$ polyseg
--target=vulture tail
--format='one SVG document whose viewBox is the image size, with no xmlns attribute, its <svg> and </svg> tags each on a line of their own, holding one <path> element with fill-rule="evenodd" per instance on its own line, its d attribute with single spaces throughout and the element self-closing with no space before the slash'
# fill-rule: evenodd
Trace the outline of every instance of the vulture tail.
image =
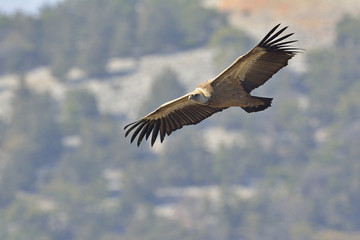
<svg viewBox="0 0 360 240">
<path fill-rule="evenodd" d="M 255 99 L 256 105 L 247 107 L 242 107 L 243 109 L 244 110 L 249 113 L 254 112 L 256 112 L 264 110 L 269 107 L 270 107 L 272 102 L 273 98 L 268 98 L 252 96 L 251 97 L 254 101 Z M 260 105 L 259 103 L 260 100 Z"/>
</svg>

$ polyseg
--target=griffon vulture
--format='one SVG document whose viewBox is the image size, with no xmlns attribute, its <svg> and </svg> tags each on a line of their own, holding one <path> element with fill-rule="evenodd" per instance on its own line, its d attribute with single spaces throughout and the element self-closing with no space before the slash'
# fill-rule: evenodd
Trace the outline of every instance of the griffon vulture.
<svg viewBox="0 0 360 240">
<path fill-rule="evenodd" d="M 278 24 L 252 49 L 244 55 L 239 57 L 234 63 L 213 79 L 203 82 L 196 87 L 194 91 L 176 99 L 165 103 L 141 119 L 125 126 L 124 130 L 128 128 L 125 137 L 133 130 L 135 130 L 131 138 L 131 144 L 138 134 L 137 143 L 138 147 L 145 136 L 147 140 L 152 132 L 151 145 L 152 147 L 159 133 L 161 142 L 163 142 L 166 134 L 169 135 L 174 131 L 181 128 L 185 125 L 192 125 L 198 123 L 214 114 L 230 107 L 240 107 L 248 113 L 253 112 L 261 111 L 271 106 L 272 98 L 259 97 L 250 95 L 252 90 L 262 85 L 283 67 L 287 65 L 288 61 L 301 50 L 290 45 L 298 40 L 283 41 L 294 34 L 292 33 L 279 37 L 288 27 L 285 27 L 276 32 L 280 24 Z"/>
</svg>

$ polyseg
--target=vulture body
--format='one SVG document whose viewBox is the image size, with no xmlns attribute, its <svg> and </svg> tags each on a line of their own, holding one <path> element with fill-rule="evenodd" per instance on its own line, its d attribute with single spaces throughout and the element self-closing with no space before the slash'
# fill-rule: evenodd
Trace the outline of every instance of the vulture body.
<svg viewBox="0 0 360 240">
<path fill-rule="evenodd" d="M 131 139 L 132 143 L 138 135 L 137 144 L 138 147 L 144 138 L 148 139 L 151 134 L 151 147 L 155 142 L 158 134 L 162 143 L 167 133 L 168 137 L 172 132 L 183 127 L 183 126 L 196 124 L 215 113 L 231 107 L 240 107 L 248 113 L 253 112 L 261 111 L 271 106 L 272 98 L 257 97 L 250 94 L 252 90 L 262 85 L 283 67 L 287 65 L 288 61 L 301 50 L 290 45 L 297 40 L 287 41 L 283 41 L 294 34 L 292 33 L 279 37 L 288 28 L 286 27 L 276 31 L 280 24 L 272 29 L 255 47 L 245 54 L 241 56 L 231 65 L 215 78 L 204 82 L 198 85 L 194 91 L 176 99 L 165 103 L 141 119 L 125 126 L 126 136 L 134 130 Z"/>
</svg>

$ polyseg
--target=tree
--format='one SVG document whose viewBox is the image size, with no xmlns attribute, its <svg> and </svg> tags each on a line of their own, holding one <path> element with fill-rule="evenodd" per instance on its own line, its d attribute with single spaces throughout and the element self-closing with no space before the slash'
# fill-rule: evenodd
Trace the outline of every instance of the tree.
<svg viewBox="0 0 360 240">
<path fill-rule="evenodd" d="M 153 0 L 151 1 L 145 1 L 141 3 L 140 8 L 138 16 L 138 21 L 137 38 L 143 54 L 154 52 L 159 49 L 175 49 L 179 45 L 182 38 L 184 37 L 182 32 L 178 25 L 175 13 L 177 9 L 175 4 L 169 2 L 164 0 Z"/>
<path fill-rule="evenodd" d="M 231 27 L 227 26 L 222 26 L 224 27 L 219 28 L 213 33 L 209 42 L 209 46 L 218 48 L 219 52 L 215 58 L 215 62 L 219 71 L 230 65 L 234 61 L 242 54 L 244 53 L 254 46 L 255 41 L 250 37 L 244 31 L 235 29 Z"/>
<path fill-rule="evenodd" d="M 45 94 L 34 94 L 22 80 L 14 96 L 13 105 L 12 121 L 6 133 L 7 137 L 4 143 L 4 150 L 8 153 L 9 159 L 0 183 L 0 189 L 7 193 L 1 197 L 8 201 L 13 197 L 18 190 L 33 191 L 38 183 L 38 177 L 39 171 L 52 165 L 57 162 L 62 151 L 61 134 L 55 112 L 56 106 L 52 98 Z"/>
<path fill-rule="evenodd" d="M 359 41 L 360 37 L 358 36 L 359 28 L 358 20 L 354 19 L 346 18 L 344 20 L 340 21 L 337 27 L 338 34 L 335 47 L 328 49 L 315 50 L 308 54 L 309 58 L 309 66 L 311 66 L 305 78 L 305 83 L 309 92 L 310 100 L 313 103 L 311 109 L 313 111 L 312 115 L 317 117 L 321 124 L 327 124 L 332 123 L 335 117 L 333 109 L 337 102 L 336 96 L 344 95 L 351 87 L 355 83 L 360 79 L 360 71 L 358 67 L 358 62 L 360 62 L 360 50 L 353 45 Z"/>
<path fill-rule="evenodd" d="M 97 100 L 94 95 L 87 90 L 83 89 L 74 89 L 76 90 L 71 90 L 67 92 L 65 100 L 62 106 L 62 113 L 63 123 L 64 129 L 66 133 L 71 134 L 79 133 L 81 130 L 81 125 L 87 120 L 93 119 L 94 120 L 99 119 L 100 115 L 97 104 Z"/>
<path fill-rule="evenodd" d="M 144 102 L 140 109 L 140 115 L 148 114 L 148 113 L 153 111 L 156 108 L 162 104 L 173 99 L 181 96 L 186 93 L 186 89 L 181 83 L 176 72 L 172 68 L 167 67 L 162 70 L 162 72 L 155 76 L 149 92 L 149 96 Z"/>
<path fill-rule="evenodd" d="M 84 16 L 78 14 L 79 9 L 68 1 L 61 3 L 55 7 L 45 7 L 40 13 L 40 17 L 42 38 L 41 40 L 42 46 L 40 50 L 51 70 L 54 75 L 60 78 L 64 78 L 68 72 L 70 68 L 75 66 L 76 61 L 78 54 L 78 48 L 81 46 L 80 31 Z"/>
<path fill-rule="evenodd" d="M 360 19 L 348 16 L 346 16 L 338 22 L 336 28 L 337 35 L 336 38 L 336 45 L 340 48 L 346 48 L 348 47 L 353 48 L 359 44 L 360 44 L 360 34 L 358 30 L 359 28 Z"/>
<path fill-rule="evenodd" d="M 213 159 L 210 153 L 206 148 L 205 141 L 202 134 L 195 134 L 190 125 L 189 127 L 182 129 L 181 133 L 175 134 L 177 136 L 171 136 L 167 141 L 164 147 L 164 151 L 158 164 L 162 172 L 161 176 L 165 185 L 170 186 L 202 185 L 211 183 L 213 179 L 212 168 Z M 197 132 L 202 131 L 198 129 Z"/>
<path fill-rule="evenodd" d="M 39 21 L 33 17 L 18 13 L 10 17 L 1 15 L 0 16 L 0 73 L 15 72 L 19 72 L 23 73 L 45 62 L 41 55 L 39 41 L 40 43 L 39 25 Z"/>
</svg>

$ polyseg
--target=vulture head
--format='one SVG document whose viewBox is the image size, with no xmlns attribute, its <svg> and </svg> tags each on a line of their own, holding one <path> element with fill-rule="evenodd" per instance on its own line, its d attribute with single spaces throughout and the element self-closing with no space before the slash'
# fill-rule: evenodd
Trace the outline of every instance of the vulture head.
<svg viewBox="0 0 360 240">
<path fill-rule="evenodd" d="M 209 101 L 210 95 L 211 94 L 206 94 L 206 93 L 203 89 L 199 88 L 197 88 L 189 95 L 188 100 L 192 100 L 201 104 L 205 104 Z"/>
</svg>

